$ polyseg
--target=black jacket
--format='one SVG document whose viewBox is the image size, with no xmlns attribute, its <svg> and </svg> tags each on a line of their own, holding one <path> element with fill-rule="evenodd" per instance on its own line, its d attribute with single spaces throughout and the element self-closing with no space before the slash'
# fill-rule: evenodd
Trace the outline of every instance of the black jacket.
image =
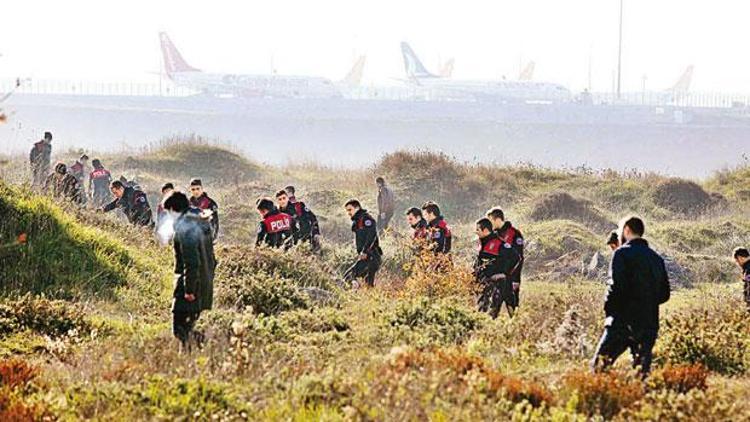
<svg viewBox="0 0 750 422">
<path fill-rule="evenodd" d="M 439 216 L 427 224 L 428 237 L 433 244 L 433 251 L 437 254 L 446 254 L 450 253 L 452 245 L 452 234 L 449 226 L 442 216 Z"/>
<path fill-rule="evenodd" d="M 127 217 L 130 223 L 136 225 L 147 226 L 151 224 L 152 220 L 152 212 L 145 193 L 132 187 L 126 186 L 122 197 L 111 202 L 103 207 L 104 211 L 108 212 L 120 207 Z"/>
<path fill-rule="evenodd" d="M 611 325 L 628 325 L 639 328 L 659 328 L 659 305 L 667 301 L 670 297 L 670 286 L 664 261 L 656 252 L 651 249 L 646 241 L 642 239 L 633 239 L 616 250 L 612 259 L 610 271 L 610 278 L 604 307 L 606 316 L 612 318 Z"/>
<path fill-rule="evenodd" d="M 297 228 L 295 235 L 296 239 L 306 239 L 320 234 L 319 224 L 316 215 L 308 208 L 304 202 L 298 201 L 294 201 L 293 203 L 291 198 L 286 207 L 279 210 L 282 212 L 292 216 Z"/>
<path fill-rule="evenodd" d="M 360 209 L 352 218 L 352 230 L 355 234 L 355 244 L 357 253 L 360 254 L 365 253 L 369 255 L 373 254 L 382 255 L 382 251 L 379 245 L 379 240 L 376 225 L 376 221 L 365 209 Z"/>
<path fill-rule="evenodd" d="M 501 228 L 497 229 L 495 232 L 501 239 L 512 247 L 518 255 L 521 260 L 513 272 L 510 276 L 510 280 L 513 282 L 520 283 L 524 260 L 524 249 L 525 243 L 523 235 L 518 229 L 514 227 L 510 221 L 506 221 Z"/>
<path fill-rule="evenodd" d="M 746 302 L 750 307 L 750 260 L 743 265 L 743 283 L 744 297 Z"/>
<path fill-rule="evenodd" d="M 213 251 L 213 242 L 209 223 L 203 220 L 200 215 L 189 210 L 181 214 L 174 223 L 175 234 L 174 238 L 175 266 L 174 273 L 179 277 L 174 293 L 173 311 L 195 313 L 212 308 L 213 298 L 213 281 L 216 262 Z M 183 298 L 186 293 L 194 294 L 197 299 L 192 302 L 188 302 Z"/>
<path fill-rule="evenodd" d="M 477 258 L 474 265 L 474 274 L 479 282 L 498 274 L 505 274 L 508 279 L 520 262 L 520 258 L 515 250 L 507 243 L 498 237 L 496 233 L 493 233 L 488 236 L 479 240 L 479 249 Z"/>
</svg>

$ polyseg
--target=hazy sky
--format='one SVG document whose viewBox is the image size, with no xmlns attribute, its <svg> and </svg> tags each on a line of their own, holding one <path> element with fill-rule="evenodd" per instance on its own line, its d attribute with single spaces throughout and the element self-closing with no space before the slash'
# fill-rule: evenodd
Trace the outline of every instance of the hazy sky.
<svg viewBox="0 0 750 422">
<path fill-rule="evenodd" d="M 353 0 L 197 1 L 187 0 L 70 1 L 0 0 L 0 77 L 27 76 L 41 78 L 156 81 L 160 57 L 157 31 L 167 31 L 189 63 L 206 71 L 234 73 L 268 73 L 272 62 L 279 73 L 321 75 L 340 80 L 350 68 L 356 54 L 367 53 L 366 82 L 383 82 L 404 76 L 398 42 L 408 40 L 429 69 L 436 70 L 439 60 L 456 57 L 454 78 L 516 78 L 520 62 L 534 60 L 537 64 L 535 79 L 559 82 L 577 90 L 587 86 L 589 56 L 592 62 L 594 91 L 610 91 L 616 62 L 618 0 L 416 1 L 383 0 L 367 2 Z M 650 90 L 669 88 L 689 64 L 695 64 L 694 91 L 750 92 L 750 63 L 747 24 L 750 2 L 739 0 L 625 0 L 623 85 L 625 90 L 640 90 L 644 73 Z"/>
</svg>

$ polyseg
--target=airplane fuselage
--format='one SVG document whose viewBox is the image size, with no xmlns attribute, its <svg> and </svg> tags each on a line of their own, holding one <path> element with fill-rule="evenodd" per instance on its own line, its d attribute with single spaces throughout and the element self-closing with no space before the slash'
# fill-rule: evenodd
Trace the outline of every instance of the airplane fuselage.
<svg viewBox="0 0 750 422">
<path fill-rule="evenodd" d="M 552 83 L 527 81 L 512 81 L 464 80 L 452 80 L 441 78 L 416 78 L 413 83 L 435 96 L 450 99 L 466 99 L 496 101 L 542 101 L 563 102 L 572 100 L 572 95 L 570 91 L 561 85 Z"/>
<path fill-rule="evenodd" d="M 309 98 L 332 98 L 341 97 L 341 94 L 333 82 L 325 78 L 317 77 L 279 75 L 242 75 L 207 73 L 196 71 L 188 71 L 186 72 L 176 72 L 168 75 L 176 85 L 196 90 L 213 95 L 229 95 L 241 97 Z"/>
</svg>

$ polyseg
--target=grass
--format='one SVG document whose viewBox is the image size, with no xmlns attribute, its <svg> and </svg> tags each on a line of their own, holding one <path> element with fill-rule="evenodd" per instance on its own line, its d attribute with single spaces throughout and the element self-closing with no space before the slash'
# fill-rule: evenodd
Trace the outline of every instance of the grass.
<svg viewBox="0 0 750 422">
<path fill-rule="evenodd" d="M 744 199 L 730 192 L 741 188 L 744 169 L 723 173 L 699 186 L 709 195 L 718 191 L 728 199 L 727 210 L 688 216 L 657 203 L 653 191 L 666 177 L 576 169 L 561 171 L 522 166 L 502 168 L 461 164 L 443 155 L 427 152 L 390 154 L 373 168 L 342 171 L 303 163 L 282 167 L 263 166 L 210 142 L 192 139 L 185 143 L 170 141 L 154 146 L 131 159 L 115 153 L 105 157 L 115 174 L 135 172 L 148 192 L 155 192 L 165 180 L 184 186 L 190 177 L 203 176 L 209 192 L 219 200 L 224 231 L 218 253 L 216 309 L 202 315 L 198 326 L 208 337 L 203 349 L 181 355 L 169 329 L 171 250 L 159 248 L 147 231 L 135 230 L 113 215 L 97 215 L 34 195 L 18 184 L 23 166 L 13 157 L 2 167 L 0 236 L 7 249 L 0 249 L 4 289 L 0 303 L 0 359 L 16 359 L 2 367 L 32 375 L 27 382 L 0 389 L 0 416 L 73 420 L 211 420 L 681 420 L 688 415 L 698 420 L 749 420 L 750 408 L 745 398 L 750 382 L 750 333 L 740 297 L 739 272 L 726 257 L 732 247 L 750 240 L 750 228 L 741 209 Z M 614 221 L 631 210 L 647 216 L 647 236 L 657 248 L 687 268 L 692 287 L 679 289 L 665 306 L 653 377 L 645 385 L 629 374 L 629 357 L 623 357 L 611 374 L 591 376 L 586 367 L 602 329 L 604 284 L 573 272 L 595 252 L 606 254 L 606 228 L 593 223 Z M 352 260 L 350 222 L 341 205 L 348 197 L 359 197 L 372 208 L 375 175 L 384 175 L 396 191 L 400 208 L 435 197 L 444 207 L 455 234 L 453 269 L 441 275 L 414 264 L 403 217 L 397 214 L 383 244 L 386 255 L 376 289 L 341 290 L 334 281 Z M 490 205 L 500 205 L 525 234 L 528 246 L 520 310 L 511 321 L 503 311 L 496 321 L 476 311 L 469 268 L 474 252 L 473 223 Z M 250 248 L 258 217 L 252 206 L 256 197 L 293 183 L 301 197 L 320 217 L 325 241 L 321 258 L 302 250 L 284 254 Z M 555 212 L 549 199 L 554 192 L 567 192 L 575 203 L 564 214 L 535 215 L 541 204 Z M 323 302 L 304 293 L 307 287 L 322 288 L 332 294 Z M 228 166 L 207 165 L 212 157 L 227 161 Z M 28 235 L 26 244 L 16 242 L 20 232 Z M 238 168 L 247 176 L 232 178 Z"/>
</svg>

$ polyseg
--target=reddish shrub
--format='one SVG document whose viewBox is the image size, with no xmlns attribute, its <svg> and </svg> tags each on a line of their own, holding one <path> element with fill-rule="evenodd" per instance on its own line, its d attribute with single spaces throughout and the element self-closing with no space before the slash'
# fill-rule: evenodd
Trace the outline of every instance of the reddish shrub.
<svg viewBox="0 0 750 422">
<path fill-rule="evenodd" d="M 563 379 L 564 388 L 571 397 L 576 397 L 575 406 L 578 412 L 591 416 L 600 415 L 606 419 L 610 419 L 624 409 L 632 405 L 644 396 L 644 390 L 640 380 L 628 376 L 614 371 L 595 373 L 576 371 L 566 375 Z"/>
<path fill-rule="evenodd" d="M 26 361 L 19 359 L 8 359 L 0 361 L 0 386 L 12 389 L 25 386 L 38 375 L 38 370 L 29 365 Z"/>
<path fill-rule="evenodd" d="M 665 389 L 684 394 L 693 389 L 707 390 L 707 378 L 710 373 L 705 367 L 699 364 L 685 365 L 667 366 L 654 372 L 649 379 L 649 387 L 653 389 Z"/>
</svg>

